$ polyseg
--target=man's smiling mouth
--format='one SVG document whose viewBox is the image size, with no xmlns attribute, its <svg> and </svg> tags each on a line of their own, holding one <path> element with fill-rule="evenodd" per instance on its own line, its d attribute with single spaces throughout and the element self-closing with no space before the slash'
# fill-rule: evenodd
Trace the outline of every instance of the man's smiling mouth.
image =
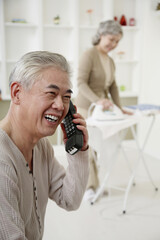
<svg viewBox="0 0 160 240">
<path fill-rule="evenodd" d="M 49 114 L 45 115 L 45 117 L 48 121 L 52 122 L 56 122 L 58 119 L 58 117 L 51 115 L 47 115 Z"/>
</svg>

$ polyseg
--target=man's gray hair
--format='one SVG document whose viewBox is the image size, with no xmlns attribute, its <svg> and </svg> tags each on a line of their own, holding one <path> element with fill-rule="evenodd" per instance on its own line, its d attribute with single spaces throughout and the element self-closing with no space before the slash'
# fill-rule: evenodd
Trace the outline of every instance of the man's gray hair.
<svg viewBox="0 0 160 240">
<path fill-rule="evenodd" d="M 70 76 L 71 72 L 69 64 L 65 58 L 61 55 L 59 54 L 46 51 L 34 51 L 24 54 L 20 59 L 15 65 L 15 66 L 10 75 L 9 80 L 10 85 L 12 84 L 11 83 L 15 81 L 20 82 L 25 89 L 30 89 L 35 81 L 39 79 L 42 75 L 42 73 L 45 69 L 54 68 L 61 71 L 66 72 L 68 75 L 68 80 L 70 80 Z"/>
<path fill-rule="evenodd" d="M 116 21 L 112 20 L 108 20 L 100 23 L 96 33 L 92 40 L 92 44 L 95 45 L 97 45 L 100 41 L 101 36 L 110 35 L 116 35 L 120 34 L 123 35 L 123 31 L 121 25 Z"/>
</svg>

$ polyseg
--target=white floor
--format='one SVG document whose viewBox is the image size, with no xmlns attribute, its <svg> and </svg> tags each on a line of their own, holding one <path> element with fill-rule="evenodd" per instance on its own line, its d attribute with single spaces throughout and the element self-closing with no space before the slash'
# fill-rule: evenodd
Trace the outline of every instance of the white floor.
<svg viewBox="0 0 160 240">
<path fill-rule="evenodd" d="M 122 206 L 124 197 L 124 193 L 110 188 L 108 196 L 101 197 L 94 205 L 91 205 L 87 202 L 83 202 L 78 210 L 73 212 L 68 212 L 56 206 L 54 202 L 49 201 L 45 221 L 45 230 L 43 240 L 121 240 L 160 240 L 160 164 L 160 160 L 146 156 L 147 162 L 156 184 L 159 188 L 159 192 L 156 192 L 145 174 L 143 166 L 139 165 L 138 173 L 136 179 L 136 186 L 132 187 L 127 204 L 127 212 L 124 216 L 122 213 Z M 113 173 L 113 177 L 111 178 L 111 182 L 117 183 L 121 186 L 128 182 L 128 169 L 126 168 L 122 158 L 120 158 L 117 168 Z M 59 159 L 64 165 L 66 164 L 63 157 L 65 153 L 61 148 L 56 148 L 56 152 Z M 136 151 L 131 149 L 127 152 L 129 157 L 135 161 L 136 157 Z"/>
</svg>

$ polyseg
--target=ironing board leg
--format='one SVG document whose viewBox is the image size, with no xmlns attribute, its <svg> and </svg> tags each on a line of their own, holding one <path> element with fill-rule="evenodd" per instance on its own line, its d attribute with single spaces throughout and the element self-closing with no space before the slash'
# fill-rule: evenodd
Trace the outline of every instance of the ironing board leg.
<svg viewBox="0 0 160 240">
<path fill-rule="evenodd" d="M 139 154 L 139 160 L 138 158 L 137 163 L 131 176 L 125 192 L 125 195 L 123 205 L 123 214 L 127 213 L 126 212 L 126 209 L 127 201 L 130 189 L 132 184 L 133 184 L 137 169 L 139 165 L 141 160 L 143 161 L 143 164 L 149 178 L 156 191 L 158 191 L 158 189 L 154 183 L 150 173 L 143 154 L 144 153 L 144 149 L 146 145 L 151 131 L 155 120 L 155 116 L 153 116 L 151 123 L 148 130 L 143 144 L 142 149 L 140 148 L 137 137 L 135 131 L 134 127 L 132 125 L 131 128 L 134 139 L 136 143 Z"/>
</svg>

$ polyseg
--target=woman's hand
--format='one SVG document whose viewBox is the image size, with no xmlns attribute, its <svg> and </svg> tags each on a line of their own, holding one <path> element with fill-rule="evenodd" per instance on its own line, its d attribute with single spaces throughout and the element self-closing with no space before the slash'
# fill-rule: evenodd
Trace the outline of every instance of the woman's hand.
<svg viewBox="0 0 160 240">
<path fill-rule="evenodd" d="M 113 103 L 108 99 L 101 99 L 97 101 L 98 106 L 99 105 L 102 105 L 102 110 L 107 110 L 113 107 Z"/>
<path fill-rule="evenodd" d="M 121 108 L 122 113 L 125 114 L 129 115 L 133 115 L 133 112 L 125 110 L 126 109 Z"/>
</svg>

